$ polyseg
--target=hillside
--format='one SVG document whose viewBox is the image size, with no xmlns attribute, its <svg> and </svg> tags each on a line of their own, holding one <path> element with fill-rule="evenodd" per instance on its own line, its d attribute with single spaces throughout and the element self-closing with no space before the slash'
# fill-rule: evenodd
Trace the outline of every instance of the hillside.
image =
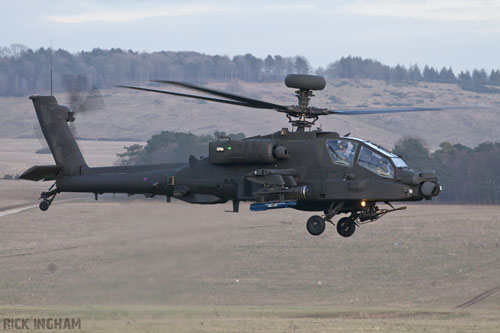
<svg viewBox="0 0 500 333">
<path fill-rule="evenodd" d="M 404 114 L 361 116 L 331 116 L 321 118 L 316 124 L 326 130 L 335 130 L 343 134 L 350 132 L 352 136 L 366 138 L 388 147 L 392 148 L 397 140 L 404 136 L 421 136 L 432 150 L 444 141 L 473 146 L 485 141 L 498 141 L 500 137 L 500 94 L 482 94 L 461 90 L 457 85 L 451 84 L 420 82 L 413 85 L 397 85 L 374 80 L 335 79 L 328 82 L 325 90 L 317 92 L 311 103 L 313 106 L 333 108 L 394 107 L 440 105 L 466 105 L 487 104 L 495 107 L 486 109 L 458 110 Z M 130 91 L 118 88 L 102 91 L 107 109 L 94 113 L 80 115 L 77 120 L 78 135 L 83 138 L 94 139 L 143 141 L 163 130 L 192 132 L 198 134 L 207 134 L 219 130 L 230 132 L 243 132 L 248 136 L 272 132 L 288 125 L 287 120 L 283 115 L 272 111 L 243 108 L 144 92 Z M 0 101 L 0 138 L 32 138 L 36 135 L 33 127 L 36 117 L 31 103 L 27 97 L 2 97 Z M 281 104 L 296 104 L 292 90 L 279 83 L 252 83 L 235 81 L 228 83 L 211 82 L 210 87 Z M 64 94 L 55 95 L 61 103 L 67 103 Z"/>
</svg>

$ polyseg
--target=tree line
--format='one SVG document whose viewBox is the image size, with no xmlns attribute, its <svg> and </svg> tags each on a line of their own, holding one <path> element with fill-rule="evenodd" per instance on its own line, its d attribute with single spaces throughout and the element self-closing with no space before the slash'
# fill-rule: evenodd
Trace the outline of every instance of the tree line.
<svg viewBox="0 0 500 333">
<path fill-rule="evenodd" d="M 489 74 L 483 69 L 475 69 L 471 72 L 463 71 L 456 75 L 451 68 L 436 69 L 427 65 L 421 70 L 418 65 L 405 66 L 399 65 L 392 67 L 375 60 L 349 56 L 330 63 L 326 68 L 312 68 L 305 56 L 283 57 L 279 55 L 269 55 L 263 59 L 248 54 L 231 57 L 217 55 L 213 56 L 194 52 L 174 52 L 166 51 L 149 53 L 118 49 L 107 50 L 96 48 L 91 51 L 83 51 L 73 54 L 62 49 L 54 50 L 43 48 L 33 50 L 19 44 L 14 44 L 9 47 L 0 47 L 0 96 L 20 96 L 50 91 L 50 71 L 52 62 L 54 77 L 54 90 L 58 92 L 64 91 L 63 74 L 81 74 L 87 76 L 94 87 L 101 88 L 109 88 L 116 84 L 141 84 L 153 79 L 160 79 L 186 81 L 202 84 L 210 80 L 227 81 L 236 79 L 249 82 L 281 82 L 287 74 L 295 73 L 323 75 L 328 78 L 371 79 L 403 83 L 425 82 L 457 83 L 464 89 L 480 92 L 500 92 L 500 90 L 489 86 L 500 86 L 500 70 L 492 70 Z"/>
<path fill-rule="evenodd" d="M 417 64 L 407 67 L 400 65 L 393 67 L 385 65 L 378 61 L 349 56 L 350 57 L 343 57 L 339 60 L 331 64 L 324 70 L 319 68 L 317 72 L 331 78 L 371 79 L 402 83 L 429 82 L 458 84 L 462 89 L 482 93 L 500 93 L 500 89 L 487 86 L 500 86 L 500 70 L 493 70 L 488 74 L 485 69 L 478 69 L 462 71 L 456 75 L 451 67 L 443 67 L 439 70 L 427 65 L 421 70 Z"/>
<path fill-rule="evenodd" d="M 456 83 L 460 81 L 471 81 L 484 84 L 500 85 L 500 70 L 492 70 L 488 76 L 486 69 L 474 69 L 472 72 L 468 71 L 461 71 L 457 76 L 451 67 L 447 68 L 435 69 L 427 65 L 421 70 L 418 65 L 412 65 L 407 68 L 405 66 L 399 65 L 392 67 L 383 64 L 378 61 L 359 57 L 347 56 L 349 57 L 343 57 L 339 60 L 331 64 L 324 70 L 324 74 L 329 77 L 336 77 L 356 79 L 364 78 L 400 82 L 413 82 L 420 81 L 446 83 Z"/>
<path fill-rule="evenodd" d="M 500 162 L 500 142 L 484 142 L 473 148 L 462 145 L 443 142 L 436 151 L 431 152 L 426 148 L 422 139 L 409 137 L 401 140 L 397 143 L 393 152 L 403 157 L 410 167 L 417 171 L 430 170 L 435 170 L 439 181 L 443 188 L 442 192 L 435 200 L 441 203 L 464 204 L 500 204 L 500 173 L 498 169 Z"/>
<path fill-rule="evenodd" d="M 306 73 L 311 70 L 306 59 L 301 57 L 291 57 L 271 56 L 261 59 L 249 54 L 230 57 L 216 55 L 212 56 L 194 52 L 159 52 L 147 53 L 118 49 L 105 50 L 97 48 L 89 52 L 84 51 L 73 54 L 61 49 L 53 50 L 42 48 L 34 50 L 17 46 L 13 48 L 0 48 L 0 96 L 21 96 L 50 90 L 50 75 L 51 61 L 53 68 L 53 82 L 54 90 L 59 92 L 64 91 L 64 74 L 81 74 L 87 77 L 90 83 L 97 88 L 108 88 L 118 84 L 140 84 L 156 79 L 187 81 L 202 84 L 210 80 L 227 81 L 236 79 L 249 82 L 275 82 L 280 81 L 289 73 Z"/>
<path fill-rule="evenodd" d="M 209 142 L 228 137 L 235 140 L 240 140 L 246 136 L 242 133 L 235 133 L 227 134 L 222 131 L 217 131 L 212 135 L 196 135 L 191 133 L 163 131 L 158 134 L 153 135 L 144 145 L 134 144 L 125 148 L 125 152 L 118 154 L 120 165 L 162 164 L 163 163 L 180 163 L 187 162 L 192 155 L 198 158 L 208 155 L 208 146 Z"/>
</svg>

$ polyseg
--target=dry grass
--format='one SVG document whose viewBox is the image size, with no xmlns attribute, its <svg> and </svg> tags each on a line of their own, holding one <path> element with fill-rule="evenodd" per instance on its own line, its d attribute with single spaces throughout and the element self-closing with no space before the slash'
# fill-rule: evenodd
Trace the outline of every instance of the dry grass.
<svg viewBox="0 0 500 333">
<path fill-rule="evenodd" d="M 305 221 L 310 214 L 289 210 L 254 213 L 244 206 L 239 214 L 223 213 L 229 206 L 195 206 L 177 202 L 169 205 L 159 200 L 148 201 L 125 199 L 118 202 L 105 200 L 94 203 L 88 194 L 88 201 L 56 204 L 44 213 L 34 209 L 1 218 L 0 234 L 1 286 L 3 304 L 127 304 L 267 306 L 330 306 L 334 307 L 443 308 L 450 309 L 499 284 L 499 263 L 500 209 L 496 207 L 413 205 L 406 211 L 395 213 L 374 224 L 364 226 L 350 239 L 340 238 L 332 226 L 320 237 L 309 236 L 305 229 Z M 1 186 L 11 188 L 1 193 L 2 208 L 6 197 L 11 207 L 15 200 L 36 202 L 38 190 L 27 182 L 1 181 Z M 499 294 L 495 294 L 476 304 L 474 308 L 498 309 Z M 55 202 L 69 197 L 62 194 Z M 48 268 L 53 263 L 57 270 Z"/>
<path fill-rule="evenodd" d="M 465 105 L 486 104 L 496 106 L 491 109 L 451 111 L 352 117 L 332 116 L 323 118 L 316 124 L 326 130 L 335 130 L 344 134 L 350 132 L 355 136 L 369 139 L 391 148 L 400 137 L 407 135 L 418 135 L 424 138 L 432 149 L 444 141 L 457 142 L 471 146 L 488 140 L 493 141 L 500 139 L 499 94 L 478 94 L 460 90 L 457 85 L 448 84 L 422 83 L 410 86 L 398 86 L 372 80 L 338 80 L 330 81 L 324 91 L 317 92 L 311 105 L 330 108 L 356 108 L 369 107 L 443 105 Z M 132 138 L 142 142 L 161 130 L 186 131 L 201 134 L 210 134 L 217 130 L 232 132 L 242 131 L 248 135 L 271 133 L 289 125 L 282 114 L 265 110 L 250 109 L 172 97 L 143 92 L 114 89 L 104 92 L 107 109 L 91 114 L 83 114 L 77 119 L 78 132 L 81 137 L 96 139 L 100 138 L 115 139 Z M 0 98 L 0 138 L 22 138 L 34 135 L 33 123 L 36 119 L 30 99 L 24 98 Z M 212 83 L 212 87 L 277 103 L 288 104 L 297 103 L 293 93 L 282 84 L 254 84 L 242 82 Z M 333 104 L 330 99 L 333 95 L 339 101 Z M 65 96 L 59 95 L 59 100 L 64 104 Z"/>
<path fill-rule="evenodd" d="M 54 160 L 51 154 L 36 154 L 35 152 L 42 147 L 40 143 L 37 139 L 12 139 L 0 138 L 0 179 L 6 174 L 15 175 L 19 175 L 33 165 L 44 164 L 55 164 Z M 97 141 L 79 140 L 78 142 L 87 164 L 94 167 L 101 166 L 110 166 L 116 164 L 118 159 L 116 154 L 124 151 L 124 147 L 140 142 L 118 141 Z"/>
<path fill-rule="evenodd" d="M 398 309 L 345 309 L 312 307 L 191 307 L 141 306 L 72 306 L 70 307 L 49 307 L 45 308 L 19 307 L 0 307 L 0 314 L 5 317 L 38 318 L 81 318 L 81 331 L 86 332 L 104 331 L 109 332 L 274 332 L 489 332 L 494 332 L 500 330 L 500 320 L 496 311 L 447 311 L 432 309 L 425 310 L 419 309 L 404 310 Z"/>
</svg>

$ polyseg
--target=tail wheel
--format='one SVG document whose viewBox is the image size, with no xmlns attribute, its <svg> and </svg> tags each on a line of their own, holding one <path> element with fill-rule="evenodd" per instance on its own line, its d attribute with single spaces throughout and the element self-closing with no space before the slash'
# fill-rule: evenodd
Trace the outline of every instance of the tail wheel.
<svg viewBox="0 0 500 333">
<path fill-rule="evenodd" d="M 348 217 L 344 217 L 339 220 L 337 224 L 337 230 L 340 235 L 344 237 L 348 237 L 352 236 L 355 231 L 356 227 L 356 225 L 352 219 Z"/>
<path fill-rule="evenodd" d="M 307 220 L 307 222 L 306 226 L 309 233 L 314 236 L 318 236 L 322 234 L 324 232 L 325 228 L 325 220 L 321 217 L 316 215 L 311 217 Z"/>
</svg>

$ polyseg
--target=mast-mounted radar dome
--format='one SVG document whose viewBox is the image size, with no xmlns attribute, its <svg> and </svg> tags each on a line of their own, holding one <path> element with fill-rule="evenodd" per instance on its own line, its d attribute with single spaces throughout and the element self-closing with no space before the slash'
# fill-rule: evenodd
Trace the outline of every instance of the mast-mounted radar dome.
<svg viewBox="0 0 500 333">
<path fill-rule="evenodd" d="M 286 86 L 290 88 L 295 88 L 303 90 L 322 90 L 326 87 L 326 82 L 324 78 L 320 76 L 300 74 L 290 74 L 286 76 L 285 81 Z"/>
</svg>

